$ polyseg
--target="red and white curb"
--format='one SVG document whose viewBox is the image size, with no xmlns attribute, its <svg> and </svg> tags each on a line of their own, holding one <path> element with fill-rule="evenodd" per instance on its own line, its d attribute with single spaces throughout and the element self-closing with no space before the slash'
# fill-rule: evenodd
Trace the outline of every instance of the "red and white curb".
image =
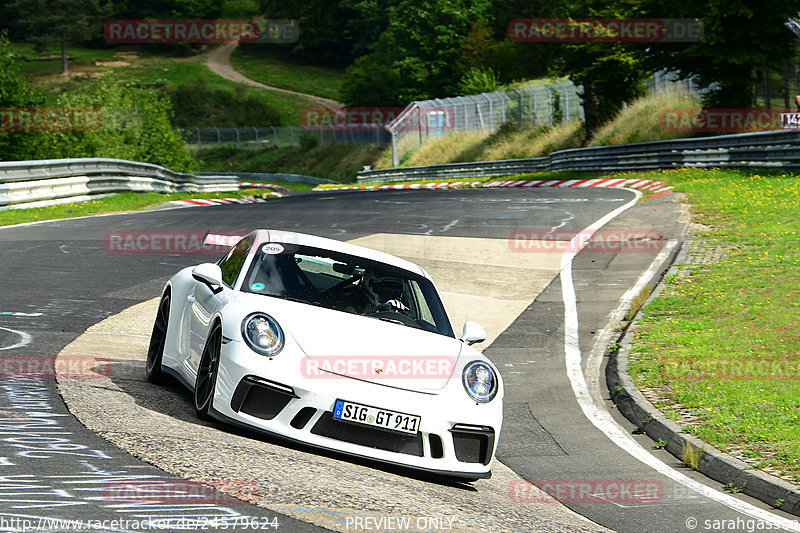
<svg viewBox="0 0 800 533">
<path fill-rule="evenodd" d="M 435 189 L 474 187 L 484 187 L 483 183 L 479 182 L 441 182 L 439 183 L 425 183 L 403 184 L 384 185 L 362 186 L 353 186 L 329 187 L 314 189 L 319 191 L 332 190 L 376 190 L 399 189 Z"/>
<path fill-rule="evenodd" d="M 649 191 L 655 193 L 668 193 L 674 188 L 662 181 L 639 179 L 615 178 L 596 178 L 594 179 L 548 180 L 517 180 L 495 181 L 487 183 L 479 182 L 444 182 L 382 185 L 362 186 L 350 186 L 315 189 L 319 191 L 354 190 L 370 191 L 383 190 L 432 189 L 483 188 L 549 187 L 587 187 L 610 188 L 628 188 Z M 247 197 L 243 198 L 195 199 L 172 201 L 171 204 L 185 206 L 204 206 L 230 204 L 239 204 L 263 202 L 261 198 Z M 267 188 L 275 192 L 278 197 L 282 196 L 282 192 L 289 192 L 285 188 L 271 184 L 240 182 L 241 188 Z"/>
<path fill-rule="evenodd" d="M 169 204 L 190 207 L 219 205 L 257 203 L 261 203 L 266 200 L 259 198 L 245 197 L 247 198 L 230 198 L 208 199 L 192 199 L 171 201 Z"/>
<path fill-rule="evenodd" d="M 261 188 L 269 189 L 275 192 L 280 196 L 290 192 L 290 190 L 284 187 L 275 184 L 267 183 L 241 182 L 238 183 L 240 189 Z"/>
<path fill-rule="evenodd" d="M 261 203 L 266 199 L 251 197 L 244 197 L 240 198 L 199 199 L 192 199 L 171 201 L 170 204 L 189 207 L 194 206 L 204 206 L 234 204 Z M 262 188 L 271 190 L 273 193 L 272 197 L 281 197 L 290 191 L 286 188 L 278 185 L 266 183 L 240 182 L 238 184 L 241 189 Z"/>
<path fill-rule="evenodd" d="M 353 186 L 319 189 L 320 190 L 385 190 L 408 189 L 439 189 L 471 187 L 476 188 L 542 187 L 589 187 L 612 188 L 628 188 L 646 190 L 653 192 L 665 192 L 674 188 L 661 181 L 620 178 L 597 178 L 593 179 L 553 180 L 519 180 L 495 181 L 487 183 L 477 182 L 447 182 L 416 184 L 377 185 L 369 186 Z"/>
<path fill-rule="evenodd" d="M 613 188 L 628 188 L 660 192 L 673 189 L 673 186 L 668 186 L 665 182 L 642 179 L 614 178 L 596 178 L 594 179 L 552 180 L 539 180 L 497 181 L 488 183 L 483 186 L 488 187 L 590 187 Z"/>
</svg>

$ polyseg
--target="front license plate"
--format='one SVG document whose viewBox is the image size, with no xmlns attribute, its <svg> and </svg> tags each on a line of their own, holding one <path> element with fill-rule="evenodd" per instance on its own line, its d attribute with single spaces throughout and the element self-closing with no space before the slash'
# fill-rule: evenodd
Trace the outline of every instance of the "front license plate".
<svg viewBox="0 0 800 533">
<path fill-rule="evenodd" d="M 385 429 L 402 433 L 415 435 L 418 433 L 421 420 L 420 416 L 407 414 L 341 400 L 337 400 L 334 409 L 333 418 L 338 420 L 356 423 Z"/>
</svg>

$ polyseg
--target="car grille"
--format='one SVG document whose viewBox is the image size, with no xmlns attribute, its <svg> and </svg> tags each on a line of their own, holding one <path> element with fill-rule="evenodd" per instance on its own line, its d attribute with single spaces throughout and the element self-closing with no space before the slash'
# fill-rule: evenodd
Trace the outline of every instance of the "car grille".
<svg viewBox="0 0 800 533">
<path fill-rule="evenodd" d="M 374 428 L 341 422 L 334 419 L 330 411 L 322 414 L 311 430 L 312 434 L 318 435 L 350 443 L 397 453 L 422 457 L 423 452 L 422 434 L 412 435 L 400 434 Z"/>
</svg>

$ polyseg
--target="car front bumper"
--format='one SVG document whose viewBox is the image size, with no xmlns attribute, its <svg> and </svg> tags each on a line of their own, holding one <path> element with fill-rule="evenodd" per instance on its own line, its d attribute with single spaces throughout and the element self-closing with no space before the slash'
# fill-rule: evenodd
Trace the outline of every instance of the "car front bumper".
<svg viewBox="0 0 800 533">
<path fill-rule="evenodd" d="M 341 376 L 313 377 L 301 375 L 300 369 L 302 354 L 282 353 L 272 358 L 256 355 L 242 342 L 233 341 L 223 345 L 217 382 L 211 414 L 221 420 L 306 444 L 351 455 L 440 474 L 474 479 L 489 477 L 502 423 L 502 394 L 487 404 L 477 404 L 468 397 L 459 380 L 453 379 L 442 391 L 422 392 Z M 421 416 L 420 427 L 416 436 L 353 423 L 342 422 L 332 417 L 336 399 Z"/>
</svg>

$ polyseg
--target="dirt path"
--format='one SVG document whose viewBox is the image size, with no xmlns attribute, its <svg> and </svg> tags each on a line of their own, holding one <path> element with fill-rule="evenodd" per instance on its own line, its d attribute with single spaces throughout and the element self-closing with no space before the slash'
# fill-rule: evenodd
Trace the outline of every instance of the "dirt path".
<svg viewBox="0 0 800 533">
<path fill-rule="evenodd" d="M 330 99 L 286 89 L 266 85 L 246 77 L 234 69 L 230 63 L 230 56 L 237 46 L 239 42 L 231 41 L 220 46 L 212 50 L 208 55 L 206 59 L 206 64 L 211 71 L 228 80 L 238 83 L 246 85 L 303 97 L 313 100 L 325 107 L 332 108 L 338 108 L 343 107 L 343 104 Z"/>
</svg>

